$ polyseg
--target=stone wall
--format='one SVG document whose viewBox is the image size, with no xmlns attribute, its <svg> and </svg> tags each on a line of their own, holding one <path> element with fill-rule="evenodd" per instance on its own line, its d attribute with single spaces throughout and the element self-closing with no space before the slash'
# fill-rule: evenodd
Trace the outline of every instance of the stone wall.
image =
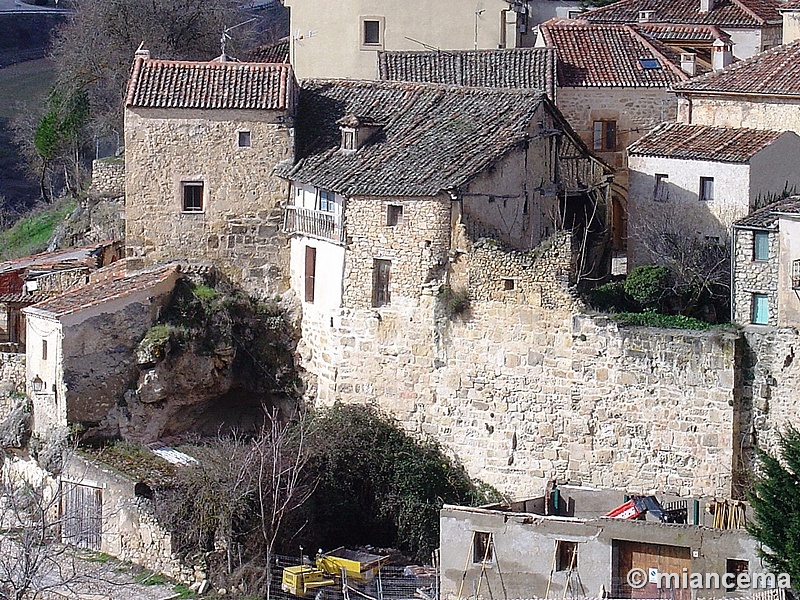
<svg viewBox="0 0 800 600">
<path fill-rule="evenodd" d="M 0 421 L 6 418 L 24 396 L 25 392 L 25 354 L 15 353 L 0 353 Z"/>
<path fill-rule="evenodd" d="M 124 195 L 125 191 L 125 163 L 123 158 L 113 157 L 92 160 L 92 181 L 89 193 L 94 196 L 112 198 L 118 198 Z"/>
<path fill-rule="evenodd" d="M 40 276 L 36 278 L 36 293 L 44 295 L 54 295 L 63 292 L 69 288 L 79 286 L 88 283 L 89 277 L 89 267 L 80 267 L 75 269 L 54 271 Z"/>
<path fill-rule="evenodd" d="M 749 229 L 733 229 L 733 253 L 734 272 L 732 296 L 734 322 L 741 324 L 748 324 L 752 322 L 753 300 L 753 293 L 760 293 L 768 295 L 769 309 L 769 325 L 776 325 L 778 314 L 778 272 L 779 238 L 777 231 L 769 231 L 769 261 L 757 261 L 753 259 L 754 253 L 753 247 L 754 231 Z"/>
<path fill-rule="evenodd" d="M 538 494 L 549 479 L 578 484 L 625 489 L 631 492 L 659 491 L 680 494 L 730 494 L 733 462 L 735 335 L 620 327 L 606 319 L 575 315 L 576 299 L 566 302 L 567 290 L 545 271 L 558 268 L 551 259 L 558 254 L 557 245 L 528 267 L 532 281 L 550 282 L 548 289 L 525 293 L 499 294 L 493 278 L 502 276 L 496 263 L 483 261 L 484 247 L 475 249 L 474 266 L 491 277 L 476 280 L 474 297 L 465 315 L 447 317 L 436 287 L 424 288 L 417 302 L 370 309 L 317 311 L 306 305 L 300 354 L 304 367 L 316 376 L 319 402 L 374 402 L 399 418 L 409 430 L 431 435 L 460 457 L 471 474 L 517 497 Z"/>
<path fill-rule="evenodd" d="M 211 111 L 130 109 L 125 112 L 126 168 L 126 240 L 129 256 L 150 263 L 175 259 L 214 261 L 227 276 L 255 295 L 266 296 L 288 289 L 288 241 L 280 231 L 283 207 L 289 192 L 288 183 L 271 174 L 278 162 L 293 159 L 292 121 L 288 114 L 271 111 Z M 203 182 L 203 212 L 184 212 L 182 204 L 182 181 Z M 238 147 L 239 131 L 250 131 L 251 147 Z"/>
<path fill-rule="evenodd" d="M 730 127 L 737 127 L 800 132 L 800 113 L 796 99 L 761 98 L 744 96 L 728 98 L 716 97 L 692 97 L 688 102 L 685 97 L 680 99 L 679 121 L 685 123 Z"/>
</svg>

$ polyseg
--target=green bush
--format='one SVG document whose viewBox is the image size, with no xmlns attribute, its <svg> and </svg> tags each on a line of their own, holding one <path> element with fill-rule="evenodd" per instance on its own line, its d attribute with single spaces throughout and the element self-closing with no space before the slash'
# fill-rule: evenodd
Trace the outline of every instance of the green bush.
<svg viewBox="0 0 800 600">
<path fill-rule="evenodd" d="M 624 281 L 614 281 L 589 290 L 584 294 L 584 298 L 587 303 L 595 309 L 604 312 L 622 312 L 628 310 L 632 310 L 634 307 L 631 299 L 625 292 Z"/>
<path fill-rule="evenodd" d="M 695 318 L 682 315 L 667 315 L 654 312 L 632 313 L 629 312 L 613 315 L 614 320 L 624 326 L 640 326 L 702 330 L 707 330 L 711 328 L 711 324 Z"/>
<path fill-rule="evenodd" d="M 665 266 L 641 266 L 632 270 L 628 275 L 624 283 L 624 289 L 626 293 L 643 307 L 648 308 L 657 306 L 670 292 L 670 272 Z"/>
<path fill-rule="evenodd" d="M 464 314 L 469 310 L 471 301 L 469 291 L 464 287 L 451 288 L 450 286 L 443 286 L 438 296 L 442 302 L 446 314 L 450 317 Z"/>
</svg>

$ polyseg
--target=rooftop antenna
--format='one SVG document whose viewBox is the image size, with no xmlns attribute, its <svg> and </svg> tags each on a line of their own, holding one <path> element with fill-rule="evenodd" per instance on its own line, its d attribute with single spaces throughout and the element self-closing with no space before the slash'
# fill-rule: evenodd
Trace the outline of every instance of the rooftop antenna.
<svg viewBox="0 0 800 600">
<path fill-rule="evenodd" d="M 486 9 L 482 9 L 475 12 L 475 21 L 474 44 L 474 49 L 478 51 L 478 27 L 479 19 L 480 15 L 484 13 Z"/>
<path fill-rule="evenodd" d="M 221 57 L 224 61 L 227 57 L 226 52 L 226 44 L 228 40 L 232 39 L 228 32 L 232 31 L 232 30 L 257 20 L 255 17 L 250 19 L 233 26 L 229 27 L 223 29 L 220 40 L 221 53 Z"/>
<path fill-rule="evenodd" d="M 405 39 L 420 45 L 427 50 L 431 51 L 435 51 L 447 55 L 452 55 L 450 52 L 444 51 L 439 47 L 434 46 L 413 38 L 406 36 L 404 36 Z"/>
</svg>

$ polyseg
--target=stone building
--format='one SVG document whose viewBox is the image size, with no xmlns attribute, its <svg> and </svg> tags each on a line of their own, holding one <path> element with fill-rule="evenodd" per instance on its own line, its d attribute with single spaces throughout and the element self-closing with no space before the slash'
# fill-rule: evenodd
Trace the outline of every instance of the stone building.
<svg viewBox="0 0 800 600">
<path fill-rule="evenodd" d="M 559 510 L 552 505 L 546 510 L 542 497 L 510 504 L 477 508 L 445 505 L 440 514 L 441 594 L 443 598 L 490 596 L 490 590 L 502 590 L 510 598 L 544 598 L 553 593 L 558 597 L 669 598 L 689 600 L 697 594 L 709 598 L 737 598 L 751 596 L 755 590 L 726 585 L 725 574 L 730 573 L 729 582 L 742 572 L 751 574 L 767 572 L 758 554 L 758 543 L 742 529 L 716 529 L 710 515 L 703 515 L 708 507 L 716 508 L 717 502 L 711 498 L 702 498 L 693 503 L 682 500 L 682 507 L 687 510 L 690 524 L 661 523 L 648 512 L 645 520 L 603 517 L 628 499 L 620 493 L 564 487 L 559 489 Z M 681 581 L 683 572 L 703 574 L 703 587 L 695 591 Z M 635 569 L 642 570 L 643 578 L 638 589 L 629 584 L 628 573 Z M 662 576 L 678 573 L 678 585 L 666 584 Z M 676 497 L 661 498 L 661 504 L 675 506 Z M 717 579 L 705 584 L 706 574 L 715 574 Z M 703 510 L 697 523 L 693 513 Z M 740 503 L 733 510 L 744 510 Z M 778 587 L 776 576 L 771 587 Z"/>
<path fill-rule="evenodd" d="M 631 24 L 644 22 L 677 25 L 714 25 L 731 36 L 734 56 L 742 60 L 781 43 L 783 18 L 780 11 L 785 4 L 784 0 L 738 0 L 734 1 L 720 0 L 621 0 L 610 5 L 591 10 L 580 17 L 596 24 Z"/>
<path fill-rule="evenodd" d="M 613 206 L 614 248 L 623 251 L 627 238 L 627 222 L 628 176 L 625 148 L 658 123 L 675 119 L 677 102 L 669 90 L 672 85 L 686 80 L 704 69 L 695 60 L 682 62 L 680 54 L 654 38 L 645 35 L 632 26 L 596 24 L 580 20 L 554 20 L 541 24 L 537 47 L 554 47 L 558 59 L 557 104 L 573 128 L 594 151 L 617 170 L 614 183 Z"/>
<path fill-rule="evenodd" d="M 725 127 L 737 127 L 800 132 L 800 103 L 797 98 L 800 93 L 800 41 L 792 41 L 731 65 L 724 70 L 712 72 L 687 82 L 677 83 L 673 88 L 679 99 L 678 121 L 687 124 L 710 125 Z"/>
<path fill-rule="evenodd" d="M 733 279 L 732 302 L 733 322 L 744 325 L 748 324 L 784 328 L 797 328 L 800 324 L 800 227 L 800 198 L 794 196 L 768 205 L 737 221 L 733 226 Z"/>
<path fill-rule="evenodd" d="M 170 297 L 175 283 L 180 276 L 177 267 L 168 265 L 132 272 L 116 265 L 96 272 L 86 284 L 23 309 L 27 330 L 26 365 L 27 394 L 33 404 L 33 430 L 41 435 L 79 423 L 91 425 L 101 422 L 122 397 L 139 372 L 133 357 L 133 351 Z"/>
<path fill-rule="evenodd" d="M 659 262 L 659 241 L 664 232 L 679 236 L 695 236 L 700 240 L 726 244 L 731 225 L 788 189 L 796 189 L 800 184 L 800 175 L 797 171 L 796 158 L 800 153 L 800 138 L 793 132 L 727 128 L 673 123 L 661 125 L 628 147 L 630 176 L 628 268 Z"/>
<path fill-rule="evenodd" d="M 288 244 L 279 231 L 283 205 L 289 191 L 286 183 L 270 174 L 279 162 L 292 159 L 296 84 L 289 64 L 238 63 L 222 61 L 196 62 L 152 60 L 146 51 L 137 54 L 128 88 L 125 107 L 126 237 L 128 257 L 146 265 L 174 259 L 212 261 L 232 280 L 254 295 L 266 295 L 285 290 L 289 284 L 281 265 L 288 264 Z"/>
<path fill-rule="evenodd" d="M 378 51 L 402 51 L 427 49 L 466 50 L 512 48 L 533 45 L 534 38 L 529 3 L 524 0 L 481 0 L 475 3 L 447 3 L 424 0 L 342 0 L 338 2 L 320 3 L 313 0 L 285 0 L 284 4 L 290 9 L 292 37 L 290 47 L 291 62 L 299 79 L 327 77 L 373 79 L 378 77 L 376 56 Z"/>
</svg>

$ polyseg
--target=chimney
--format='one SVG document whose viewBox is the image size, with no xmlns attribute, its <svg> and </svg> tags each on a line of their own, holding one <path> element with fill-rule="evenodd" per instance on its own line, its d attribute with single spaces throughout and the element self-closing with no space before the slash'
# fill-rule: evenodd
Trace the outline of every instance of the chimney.
<svg viewBox="0 0 800 600">
<path fill-rule="evenodd" d="M 638 21 L 641 23 L 651 22 L 654 20 L 654 16 L 655 10 L 640 10 L 638 14 Z"/>
<path fill-rule="evenodd" d="M 715 71 L 723 69 L 729 66 L 733 61 L 732 46 L 730 42 L 726 42 L 718 38 L 713 44 L 712 51 L 712 69 Z"/>
<path fill-rule="evenodd" d="M 800 39 L 800 4 L 791 5 L 779 9 L 782 14 L 783 22 L 783 32 L 782 43 L 787 44 L 799 39 Z"/>
<path fill-rule="evenodd" d="M 680 53 L 680 67 L 685 73 L 691 77 L 696 76 L 696 68 L 697 64 L 696 59 L 696 53 Z"/>
<path fill-rule="evenodd" d="M 714 0 L 700 0 L 700 13 L 707 13 L 711 12 L 714 8 Z"/>
</svg>

